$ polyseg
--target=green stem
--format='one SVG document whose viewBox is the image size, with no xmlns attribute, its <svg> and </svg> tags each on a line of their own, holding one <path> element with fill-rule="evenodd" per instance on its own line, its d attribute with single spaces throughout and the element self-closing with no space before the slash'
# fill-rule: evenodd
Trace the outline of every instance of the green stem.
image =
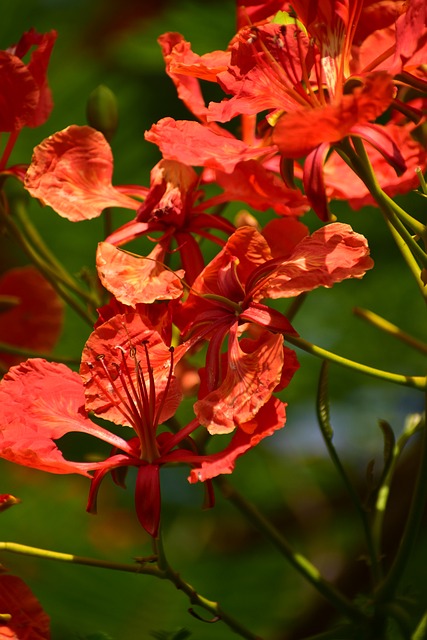
<svg viewBox="0 0 427 640">
<path fill-rule="evenodd" d="M 377 555 L 377 557 L 381 557 L 381 545 L 383 533 L 383 525 L 392 481 L 397 463 L 404 448 L 409 440 L 420 427 L 421 418 L 419 415 L 417 420 L 413 418 L 407 422 L 404 431 L 398 439 L 394 446 L 391 454 L 391 458 L 387 466 L 378 491 L 374 510 L 372 526 L 372 533 Z"/>
<path fill-rule="evenodd" d="M 395 559 L 389 572 L 376 591 L 375 598 L 377 602 L 382 603 L 388 601 L 392 598 L 400 580 L 414 546 L 421 522 L 427 498 L 427 428 L 424 421 L 422 433 L 422 437 L 420 457 L 420 464 L 414 489 L 409 513 L 407 518 L 405 527 Z M 425 403 L 427 409 L 427 392 L 425 395 Z"/>
<path fill-rule="evenodd" d="M 161 537 L 160 535 L 154 542 L 154 548 L 157 553 L 159 570 L 160 568 L 163 574 L 161 577 L 170 581 L 180 590 L 186 594 L 192 604 L 200 607 L 209 612 L 213 617 L 213 621 L 222 621 L 238 635 L 249 640 L 263 640 L 260 636 L 256 635 L 244 627 L 240 622 L 223 610 L 219 604 L 200 595 L 191 585 L 183 580 L 180 575 L 172 569 L 166 557 Z"/>
<path fill-rule="evenodd" d="M 290 305 L 285 313 L 286 316 L 290 322 L 294 319 L 297 313 L 308 296 L 308 292 L 303 292 L 297 296 L 293 299 Z"/>
<path fill-rule="evenodd" d="M 425 269 L 427 267 L 427 255 L 418 244 L 403 224 L 402 220 L 412 229 L 414 233 L 421 237 L 426 238 L 426 226 L 411 216 L 398 205 L 384 192 L 379 184 L 361 139 L 354 137 L 353 142 L 356 153 L 352 151 L 349 144 L 346 150 L 351 160 L 353 169 L 364 183 L 378 204 L 381 210 L 388 220 L 408 246 L 412 252 L 418 259 Z"/>
<path fill-rule="evenodd" d="M 427 638 L 427 613 L 425 613 L 416 628 L 411 637 L 411 640 L 426 640 Z"/>
<path fill-rule="evenodd" d="M 68 288 L 75 293 L 85 301 L 93 306 L 98 306 L 99 302 L 93 293 L 86 291 L 77 285 L 74 279 L 46 245 L 29 218 L 24 207 L 16 202 L 12 213 L 16 216 L 25 232 L 25 238 L 23 238 L 23 242 L 35 249 L 40 258 L 43 260 L 45 265 L 50 267 L 52 274 Z M 21 233 L 19 227 L 15 225 L 14 233 Z"/>
<path fill-rule="evenodd" d="M 4 551 L 36 558 L 59 561 L 67 563 L 126 572 L 148 575 L 161 579 L 170 581 L 188 596 L 191 603 L 203 608 L 225 623 L 240 636 L 249 640 L 263 640 L 244 628 L 241 624 L 224 611 L 218 604 L 207 599 L 197 593 L 193 587 L 181 579 L 179 575 L 172 570 L 164 556 L 164 552 L 160 544 L 158 545 L 159 555 L 157 560 L 158 564 L 153 564 L 151 557 L 148 562 L 139 561 L 132 564 L 118 563 L 38 548 L 11 542 L 0 542 L 0 551 Z"/>
<path fill-rule="evenodd" d="M 254 505 L 245 499 L 230 483 L 221 476 L 215 479 L 225 497 L 259 530 L 263 533 L 286 558 L 289 562 L 313 587 L 345 616 L 354 622 L 363 623 L 367 621 L 366 616 L 356 607 L 339 591 L 322 577 L 318 569 L 304 556 L 296 552 L 278 530 L 274 527 L 272 523 L 263 516 Z"/>
<path fill-rule="evenodd" d="M 427 344 L 417 339 L 405 332 L 395 325 L 373 312 L 368 310 L 356 307 L 352 310 L 354 314 L 362 318 L 374 326 L 380 329 L 384 332 L 396 338 L 420 352 L 427 355 Z"/>
<path fill-rule="evenodd" d="M 393 383 L 409 387 L 418 389 L 423 391 L 427 389 L 427 376 L 408 376 L 396 374 L 364 365 L 335 354 L 313 344 L 303 339 L 285 333 L 283 334 L 286 341 L 317 357 L 340 365 L 363 374 L 369 375 L 373 377 Z"/>
<path fill-rule="evenodd" d="M 156 565 L 147 565 L 140 563 L 126 564 L 107 561 L 93 558 L 85 557 L 38 548 L 11 542 L 0 542 L 0 551 L 4 551 L 16 554 L 68 563 L 95 567 L 98 568 L 150 575 L 160 578 L 164 578 L 160 570 Z"/>
<path fill-rule="evenodd" d="M 12 233 L 23 250 L 36 267 L 40 270 L 61 298 L 72 308 L 91 326 L 95 323 L 91 313 L 70 295 L 61 281 L 61 276 L 57 272 L 53 272 L 51 265 L 46 263 L 33 248 L 20 231 L 18 227 L 11 217 L 0 207 L 0 214 L 7 228 Z"/>
<path fill-rule="evenodd" d="M 323 361 L 322 369 L 319 381 L 316 407 L 318 420 L 320 427 L 321 433 L 330 457 L 338 473 L 341 477 L 343 482 L 360 518 L 365 536 L 370 560 L 370 567 L 374 585 L 379 582 L 382 576 L 379 560 L 379 554 L 375 545 L 373 534 L 366 512 L 341 462 L 333 443 L 333 430 L 329 418 L 329 407 L 327 397 L 327 362 Z"/>
<path fill-rule="evenodd" d="M 427 289 L 422 279 L 421 278 L 420 267 L 406 241 L 401 236 L 399 232 L 390 221 L 385 214 L 383 214 L 386 223 L 395 242 L 415 281 L 425 302 L 427 303 Z"/>
</svg>

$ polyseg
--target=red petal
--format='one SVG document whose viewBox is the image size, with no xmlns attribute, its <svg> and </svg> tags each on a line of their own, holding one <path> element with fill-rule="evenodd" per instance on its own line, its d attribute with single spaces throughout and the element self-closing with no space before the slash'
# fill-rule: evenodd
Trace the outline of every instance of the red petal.
<svg viewBox="0 0 427 640">
<path fill-rule="evenodd" d="M 289 189 L 275 173 L 266 169 L 258 162 L 254 160 L 248 160 L 237 165 L 232 173 L 216 172 L 216 182 L 224 189 L 224 193 L 209 200 L 209 206 L 214 206 L 222 202 L 237 201 L 242 201 L 258 210 L 263 211 L 272 208 L 277 214 L 290 216 L 302 214 L 308 210 L 308 204 L 302 193 L 296 189 Z"/>
<path fill-rule="evenodd" d="M 399 73 L 404 68 L 408 66 L 417 66 L 425 63 L 425 59 L 427 47 L 427 33 L 426 29 L 427 19 L 427 8 L 425 0 L 412 0 L 406 4 L 407 11 L 399 17 L 396 23 L 396 39 L 397 43 L 396 50 L 395 59 L 393 63 L 393 73 Z"/>
<path fill-rule="evenodd" d="M 134 307 L 139 303 L 152 303 L 158 300 L 167 300 L 179 298 L 183 292 L 182 278 L 186 275 L 183 270 L 173 271 L 166 268 L 164 264 L 166 251 L 160 243 L 156 245 L 149 255 L 145 257 L 132 255 L 106 242 L 101 242 L 98 246 L 96 258 L 96 265 L 101 282 L 105 288 L 113 294 L 119 302 Z"/>
<path fill-rule="evenodd" d="M 50 621 L 48 615 L 45 613 L 40 604 L 27 585 L 18 577 L 4 573 L 0 574 L 0 614 L 11 614 L 11 620 L 6 624 L 0 626 L 0 640 L 50 640 Z"/>
<path fill-rule="evenodd" d="M 160 518 L 161 505 L 160 484 L 159 474 L 160 470 L 159 465 L 142 465 L 138 470 L 136 482 L 135 495 L 135 503 L 136 511 L 139 521 L 143 527 L 151 536 L 156 537 L 158 533 Z"/>
<path fill-rule="evenodd" d="M 0 51 L 0 131 L 5 132 L 11 132 L 15 130 L 20 129 L 27 124 L 30 120 L 36 109 L 38 104 L 40 93 L 37 84 L 28 68 L 19 58 L 4 51 Z"/>
<path fill-rule="evenodd" d="M 273 258 L 286 258 L 290 256 L 298 243 L 309 234 L 308 228 L 301 222 L 295 218 L 290 217 L 284 218 L 276 218 L 268 222 L 262 230 L 262 234 L 267 241 L 271 251 Z"/>
<path fill-rule="evenodd" d="M 32 265 L 8 270 L 0 279 L 0 295 L 12 296 L 17 298 L 17 305 L 4 312 L 0 312 L 0 334 L 10 345 L 43 352 L 49 352 L 57 342 L 62 328 L 63 308 L 61 301 L 53 288 L 45 278 Z M 0 353 L 0 360 L 9 367 L 22 361 L 25 357 Z"/>
<path fill-rule="evenodd" d="M 326 157 L 329 151 L 330 147 L 329 143 L 319 145 L 316 149 L 309 153 L 305 160 L 304 165 L 303 181 L 305 193 L 309 199 L 313 209 L 320 219 L 326 223 L 330 217 L 328 206 L 328 201 L 324 181 L 323 169 Z"/>
<path fill-rule="evenodd" d="M 33 359 L 10 369 L 0 383 L 0 456 L 12 462 L 57 474 L 76 473 L 88 476 L 88 471 L 97 468 L 101 463 L 80 463 L 65 460 L 53 441 L 70 432 L 78 432 L 90 434 L 126 451 L 128 445 L 125 441 L 95 424 L 87 418 L 84 409 L 84 397 L 83 386 L 79 375 L 62 364 L 47 362 L 41 359 Z"/>
<path fill-rule="evenodd" d="M 178 96 L 192 113 L 202 120 L 205 119 L 207 108 L 200 88 L 200 84 L 197 78 L 215 82 L 217 73 L 224 70 L 229 62 L 230 54 L 226 52 L 218 51 L 199 56 L 191 51 L 191 44 L 184 39 L 179 33 L 166 33 L 159 37 L 158 41 L 162 48 L 163 55 L 166 65 L 166 71 L 173 81 L 177 89 Z"/>
<path fill-rule="evenodd" d="M 200 456 L 200 461 L 190 474 L 189 480 L 192 484 L 198 481 L 204 481 L 222 474 L 229 474 L 233 471 L 236 459 L 255 446 L 264 438 L 273 434 L 274 431 L 281 428 L 285 425 L 286 418 L 285 409 L 286 405 L 276 398 L 271 398 L 259 411 L 254 421 L 255 429 L 253 423 L 250 430 L 240 429 L 236 431 L 229 445 L 221 452 L 205 456 Z"/>
<path fill-rule="evenodd" d="M 35 49 L 32 53 L 28 68 L 37 84 L 39 88 L 39 98 L 37 107 L 32 116 L 27 123 L 27 126 L 33 127 L 37 127 L 41 125 L 48 119 L 53 107 L 53 103 L 50 89 L 47 82 L 47 70 L 53 48 L 57 35 L 56 31 L 51 31 L 44 34 L 39 34 L 33 30 L 23 35 L 30 39 L 32 45 L 36 45 Z M 18 56 L 19 44 L 16 52 Z"/>
<path fill-rule="evenodd" d="M 427 164 L 427 153 L 425 147 L 412 138 L 409 126 L 398 126 L 390 122 L 385 128 L 393 139 L 403 157 L 407 170 L 401 175 L 397 175 L 395 170 L 386 160 L 382 154 L 369 144 L 365 147 L 381 188 L 390 196 L 407 193 L 412 189 L 416 189 L 419 184 L 419 180 L 415 170 L 418 166 L 425 172 Z M 364 184 L 350 169 L 337 154 L 332 154 L 324 166 L 324 177 L 327 191 L 329 198 L 333 198 L 346 200 L 353 209 L 358 209 L 366 205 L 373 205 L 375 201 Z"/>
<path fill-rule="evenodd" d="M 297 336 L 298 334 L 292 326 L 288 319 L 283 314 L 276 310 L 266 306 L 266 305 L 254 302 L 250 302 L 248 306 L 240 315 L 240 319 L 245 321 L 254 323 L 274 332 L 282 332 Z"/>
<path fill-rule="evenodd" d="M 385 159 L 394 169 L 398 176 L 401 176 L 407 169 L 405 162 L 397 145 L 386 128 L 375 124 L 358 124 L 353 127 L 351 133 L 353 135 L 359 136 L 371 144 Z"/>
<path fill-rule="evenodd" d="M 61 216 L 75 222 L 99 216 L 106 207 L 119 207 L 137 210 L 140 204 L 112 186 L 113 160 L 111 148 L 101 133 L 87 126 L 80 127 L 73 125 L 46 139 L 35 148 L 32 160 L 25 178 L 25 186 L 32 196 L 50 206 Z"/>
<path fill-rule="evenodd" d="M 175 160 L 193 166 L 202 166 L 214 169 L 219 169 L 228 173 L 232 172 L 237 164 L 242 161 L 260 157 L 275 151 L 276 147 L 272 146 L 259 148 L 251 147 L 224 131 L 221 135 L 210 128 L 197 122 L 187 121 L 177 121 L 167 116 L 154 125 L 145 134 L 146 140 L 158 145 L 164 157 L 170 160 Z"/>
<path fill-rule="evenodd" d="M 266 331 L 262 332 L 258 340 L 245 340 L 246 352 L 242 350 L 237 338 L 237 323 L 231 328 L 229 337 L 228 366 L 226 377 L 218 389 L 213 391 L 195 403 L 194 410 L 201 424 L 207 427 L 211 434 L 232 432 L 237 426 L 245 429 L 254 418 L 261 408 L 270 398 L 272 393 L 280 380 L 283 363 L 283 340 L 281 335 L 274 335 Z"/>
<path fill-rule="evenodd" d="M 365 77 L 363 87 L 355 89 L 351 95 L 344 95 L 339 103 L 311 109 L 304 109 L 288 113 L 279 119 L 273 131 L 273 141 L 285 157 L 292 158 L 297 158 L 305 156 L 321 144 L 337 142 L 351 133 L 352 127 L 358 123 L 362 124 L 374 120 L 388 108 L 394 96 L 394 87 L 391 76 L 385 72 L 377 72 Z"/>
<path fill-rule="evenodd" d="M 332 223 L 323 227 L 301 241 L 290 258 L 285 261 L 257 287 L 257 299 L 270 298 L 292 297 L 321 286 L 330 287 L 334 284 L 348 278 L 361 278 L 367 270 L 373 267 L 373 262 L 369 255 L 369 250 L 366 239 L 361 235 L 353 231 L 348 224 Z"/>
<path fill-rule="evenodd" d="M 120 409 L 124 405 L 120 402 L 119 394 L 126 399 L 126 394 L 123 384 L 118 376 L 118 367 L 127 367 L 134 385 L 137 386 L 137 375 L 135 367 L 135 357 L 147 379 L 148 364 L 142 342 L 146 343 L 153 372 L 156 396 L 156 406 L 151 408 L 153 412 L 157 411 L 162 401 L 170 370 L 171 354 L 159 334 L 144 323 L 138 313 L 129 313 L 115 316 L 95 329 L 89 338 L 83 351 L 80 371 L 85 387 L 86 409 L 94 412 L 98 415 L 117 424 L 128 426 L 132 426 L 131 422 L 127 420 Z M 160 416 L 160 422 L 170 418 L 175 412 L 181 400 L 181 394 L 177 380 L 173 377 L 169 387 L 167 397 Z M 179 347 L 175 350 L 174 363 L 178 362 L 185 350 Z M 110 374 L 109 379 L 101 363 L 104 362 Z M 116 386 L 116 392 L 112 389 L 111 378 Z M 149 391 L 149 379 L 145 380 Z M 102 356 L 102 361 L 97 356 Z"/>
</svg>

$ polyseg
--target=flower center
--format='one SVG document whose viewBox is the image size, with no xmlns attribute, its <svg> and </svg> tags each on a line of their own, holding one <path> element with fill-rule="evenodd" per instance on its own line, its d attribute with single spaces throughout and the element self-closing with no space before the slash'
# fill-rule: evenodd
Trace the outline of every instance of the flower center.
<svg viewBox="0 0 427 640">
<path fill-rule="evenodd" d="M 142 341 L 142 358 L 139 359 L 137 350 L 133 345 L 127 350 L 120 345 L 114 347 L 119 353 L 119 362 L 107 363 L 104 355 L 100 354 L 95 357 L 101 366 L 104 376 L 94 375 L 93 379 L 102 393 L 102 397 L 107 400 L 123 417 L 125 423 L 130 425 L 135 431 L 140 441 L 140 458 L 150 463 L 160 456 L 156 438 L 156 433 L 162 411 L 167 398 L 173 371 L 173 346 L 169 350 L 171 355 L 169 363 L 169 369 L 165 384 L 161 384 L 161 390 L 156 389 L 156 384 L 153 368 L 150 361 L 149 346 L 147 341 Z"/>
</svg>

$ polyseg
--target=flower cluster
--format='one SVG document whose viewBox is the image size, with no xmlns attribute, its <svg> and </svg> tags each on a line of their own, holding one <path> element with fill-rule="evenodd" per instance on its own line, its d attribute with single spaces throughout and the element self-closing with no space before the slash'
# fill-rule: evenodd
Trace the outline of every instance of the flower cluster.
<svg viewBox="0 0 427 640">
<path fill-rule="evenodd" d="M 368 143 L 368 155 L 384 190 L 392 195 L 416 186 L 415 166 L 426 167 L 427 155 L 419 135 L 425 107 L 416 90 L 427 84 L 422 61 L 426 46 L 425 30 L 407 36 L 415 14 L 426 10 L 423 0 L 393 4 L 393 12 L 362 0 L 332 0 L 285 3 L 270 0 L 259 4 L 237 2 L 238 30 L 226 50 L 198 56 L 181 34 L 167 33 L 159 38 L 167 72 L 194 119 L 177 121 L 169 117 L 154 124 L 144 137 L 159 147 L 163 157 L 151 171 L 150 185 L 113 185 L 113 154 L 104 134 L 92 127 L 72 125 L 38 144 L 28 167 L 5 169 L 12 145 L 23 126 L 38 126 L 52 107 L 45 74 L 55 35 L 27 32 L 16 46 L 0 54 L 0 75 L 15 97 L 0 124 L 11 136 L 0 163 L 0 170 L 20 178 L 30 195 L 72 222 L 92 219 L 111 206 L 132 211 L 135 218 L 112 231 L 98 246 L 95 259 L 99 280 L 109 296 L 84 347 L 79 372 L 37 357 L 12 367 L 0 383 L 0 456 L 15 463 L 54 473 L 75 473 L 91 477 L 88 510 L 94 512 L 99 485 L 107 472 L 122 486 L 128 467 L 136 467 L 135 508 L 140 523 L 152 537 L 158 534 L 161 513 L 160 468 L 171 463 L 190 466 L 189 482 L 207 482 L 207 505 L 212 505 L 211 478 L 232 472 L 238 457 L 286 425 L 286 404 L 278 393 L 287 387 L 299 366 L 296 355 L 285 342 L 298 334 L 276 301 L 295 297 L 319 287 L 330 287 L 349 278 L 361 278 L 373 266 L 366 239 L 344 223 L 330 221 L 329 200 L 344 197 L 356 207 L 371 201 L 361 172 L 351 159 L 358 139 Z M 55 442 L 71 431 L 89 434 L 113 447 L 104 460 L 75 462 L 65 459 Z M 200 80 L 217 83 L 226 95 L 222 101 L 205 105 Z M 232 222 L 224 205 L 237 201 L 252 209 L 253 214 Z M 312 234 L 299 218 L 312 207 L 324 224 Z M 123 248 L 131 241 L 152 244 L 152 250 L 140 256 Z M 192 415 L 184 427 L 175 417 L 183 402 Z M 221 125 L 239 118 L 241 138 Z M 97 422 L 97 417 L 123 427 L 120 435 Z M 37 46 L 28 65 L 21 60 L 31 46 Z M 201 239 L 210 245 L 209 260 L 202 250 Z M 210 440 L 215 440 L 215 453 L 209 453 Z"/>
</svg>

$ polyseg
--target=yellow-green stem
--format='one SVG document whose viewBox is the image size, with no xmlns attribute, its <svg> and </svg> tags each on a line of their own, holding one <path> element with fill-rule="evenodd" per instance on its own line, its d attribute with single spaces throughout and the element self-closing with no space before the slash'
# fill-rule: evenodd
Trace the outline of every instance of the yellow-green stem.
<svg viewBox="0 0 427 640">
<path fill-rule="evenodd" d="M 364 365 L 335 354 L 313 344 L 303 339 L 287 334 L 283 334 L 286 341 L 317 357 L 340 365 L 363 374 L 393 383 L 418 389 L 423 391 L 427 389 L 427 376 L 408 376 L 396 374 Z"/>
<path fill-rule="evenodd" d="M 214 480 L 219 486 L 225 498 L 244 514 L 247 519 L 280 551 L 292 566 L 321 594 L 341 613 L 353 622 L 362 623 L 367 621 L 366 616 L 356 607 L 339 591 L 322 577 L 318 569 L 306 558 L 294 550 L 288 542 L 272 523 L 263 516 L 260 511 L 234 488 L 224 477 L 220 476 Z"/>
<path fill-rule="evenodd" d="M 357 307 L 353 309 L 354 314 L 362 318 L 374 326 L 386 333 L 396 338 L 424 354 L 427 354 L 427 344 L 419 340 L 408 334 L 392 323 L 373 312 L 368 310 Z"/>
</svg>

